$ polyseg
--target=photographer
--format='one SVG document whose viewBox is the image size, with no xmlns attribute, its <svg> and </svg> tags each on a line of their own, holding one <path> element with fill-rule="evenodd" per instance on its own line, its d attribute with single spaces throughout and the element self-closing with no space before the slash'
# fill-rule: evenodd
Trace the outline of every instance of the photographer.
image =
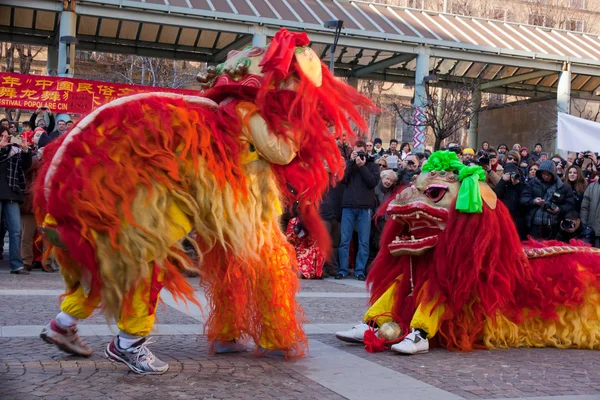
<svg viewBox="0 0 600 400">
<path fill-rule="evenodd" d="M 581 222 L 580 216 L 577 211 L 571 211 L 565 215 L 565 218 L 561 221 L 559 234 L 557 236 L 557 240 L 564 242 L 568 244 L 573 239 L 582 241 L 591 245 L 593 245 L 595 240 L 595 232 L 591 227 Z"/>
<path fill-rule="evenodd" d="M 420 162 L 418 157 L 414 154 L 409 154 L 402 163 L 402 168 L 398 170 L 398 177 L 397 182 L 402 186 L 407 186 L 413 181 L 415 176 L 420 174 Z"/>
<path fill-rule="evenodd" d="M 497 162 L 497 154 L 494 148 L 489 152 L 484 150 L 480 150 L 475 157 L 474 162 L 477 165 L 481 166 L 486 172 L 486 182 L 493 190 L 497 184 L 500 180 L 503 174 L 503 168 Z"/>
<path fill-rule="evenodd" d="M 565 214 L 575 209 L 574 197 L 571 189 L 557 178 L 555 164 L 551 160 L 547 160 L 541 163 L 535 178 L 526 185 L 520 201 L 522 205 L 528 208 L 526 222 L 529 229 L 530 236 L 535 239 L 541 239 L 546 240 L 555 238 L 559 231 L 560 222 Z"/>
<path fill-rule="evenodd" d="M 581 218 L 584 223 L 592 227 L 592 228 L 598 236 L 596 237 L 595 246 L 600 248 L 600 180 L 590 183 L 586 190 L 585 190 L 581 207 Z"/>
<path fill-rule="evenodd" d="M 504 174 L 494 190 L 498 198 L 502 201 L 509 211 L 517 228 L 521 240 L 526 240 L 527 236 L 527 226 L 525 220 L 525 216 L 520 201 L 522 193 L 525 187 L 525 183 L 516 162 L 512 161 L 514 154 L 504 167 Z M 514 153 L 518 155 L 515 151 Z"/>
<path fill-rule="evenodd" d="M 350 157 L 347 161 L 343 182 L 347 185 L 344 191 L 342 205 L 341 240 L 338 251 L 339 257 L 339 268 L 335 279 L 344 279 L 349 273 L 349 249 L 353 233 L 356 227 L 359 241 L 355 267 L 355 278 L 362 281 L 366 280 L 366 266 L 369 255 L 369 245 L 372 211 L 375 205 L 375 191 L 380 173 L 380 166 L 367 157 L 365 141 L 358 140 Z"/>
</svg>

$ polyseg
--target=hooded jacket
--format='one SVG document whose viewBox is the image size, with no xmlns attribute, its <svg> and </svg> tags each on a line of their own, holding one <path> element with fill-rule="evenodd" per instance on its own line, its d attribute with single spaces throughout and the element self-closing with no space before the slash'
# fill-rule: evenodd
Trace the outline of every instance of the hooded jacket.
<svg viewBox="0 0 600 400">
<path fill-rule="evenodd" d="M 527 226 L 538 225 L 557 225 L 563 218 L 566 213 L 575 209 L 575 204 L 572 190 L 557 177 L 554 162 L 550 160 L 542 162 L 536 174 L 536 178 L 527 183 L 523 191 L 520 202 L 524 206 L 528 208 L 526 219 Z M 551 173 L 553 177 L 553 181 L 549 183 L 544 182 L 542 178 L 543 171 Z M 559 207 L 559 213 L 555 214 L 548 212 L 548 207 L 553 203 Z M 546 205 L 536 205 L 534 201 L 539 197 L 546 201 Z M 560 195 L 560 198 L 555 198 L 554 193 Z"/>
</svg>

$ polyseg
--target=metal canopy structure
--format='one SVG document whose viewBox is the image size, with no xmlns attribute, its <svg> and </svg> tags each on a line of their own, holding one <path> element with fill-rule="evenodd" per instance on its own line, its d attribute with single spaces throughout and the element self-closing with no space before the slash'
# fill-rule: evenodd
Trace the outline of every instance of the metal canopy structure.
<svg viewBox="0 0 600 400">
<path fill-rule="evenodd" d="M 325 20 L 343 19 L 344 25 L 335 56 L 336 74 L 344 76 L 407 83 L 415 78 L 416 57 L 425 51 L 429 56 L 429 72 L 436 75 L 435 83 L 429 84 L 443 86 L 454 82 L 477 81 L 482 91 L 528 96 L 546 95 L 557 92 L 559 74 L 567 62 L 571 65 L 571 92 L 574 97 L 593 98 L 600 96 L 600 37 L 595 35 L 397 7 L 358 1 L 336 0 L 78 0 L 75 5 L 78 49 L 204 61 L 211 63 L 223 62 L 229 51 L 241 48 L 251 43 L 254 35 L 273 36 L 280 27 L 309 32 L 315 50 L 325 58 L 333 38 L 333 33 L 324 27 Z M 63 0 L 3 0 L 0 4 L 0 40 L 50 45 L 56 44 Z"/>
</svg>

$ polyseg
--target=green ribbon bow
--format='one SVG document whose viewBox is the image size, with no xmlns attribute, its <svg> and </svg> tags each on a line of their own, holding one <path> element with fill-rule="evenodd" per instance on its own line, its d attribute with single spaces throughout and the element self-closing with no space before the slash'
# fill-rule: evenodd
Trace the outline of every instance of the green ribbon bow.
<svg viewBox="0 0 600 400">
<path fill-rule="evenodd" d="M 479 181 L 485 181 L 486 175 L 481 166 L 465 166 L 460 170 L 458 178 L 461 184 L 457 197 L 456 208 L 459 212 L 470 213 L 481 213 L 483 205 L 479 185 Z"/>
</svg>

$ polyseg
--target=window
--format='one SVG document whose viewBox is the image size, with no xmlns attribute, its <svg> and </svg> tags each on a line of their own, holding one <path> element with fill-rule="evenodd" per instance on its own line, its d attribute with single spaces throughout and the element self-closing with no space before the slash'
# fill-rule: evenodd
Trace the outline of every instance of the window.
<svg viewBox="0 0 600 400">
<path fill-rule="evenodd" d="M 533 13 L 529 15 L 529 19 L 528 23 L 532 25 L 543 26 L 545 16 L 542 14 L 537 13 Z"/>
<path fill-rule="evenodd" d="M 424 0 L 405 0 L 405 6 L 410 8 L 423 9 L 424 9 Z"/>
<path fill-rule="evenodd" d="M 505 20 L 505 10 L 499 7 L 494 7 L 492 10 L 491 18 L 495 20 Z"/>
<path fill-rule="evenodd" d="M 583 32 L 584 30 L 584 22 L 583 20 L 575 19 L 568 19 L 566 23 L 565 29 L 572 31 Z"/>
<path fill-rule="evenodd" d="M 585 9 L 585 0 L 570 0 L 569 3 L 569 8 L 578 9 Z"/>
</svg>

